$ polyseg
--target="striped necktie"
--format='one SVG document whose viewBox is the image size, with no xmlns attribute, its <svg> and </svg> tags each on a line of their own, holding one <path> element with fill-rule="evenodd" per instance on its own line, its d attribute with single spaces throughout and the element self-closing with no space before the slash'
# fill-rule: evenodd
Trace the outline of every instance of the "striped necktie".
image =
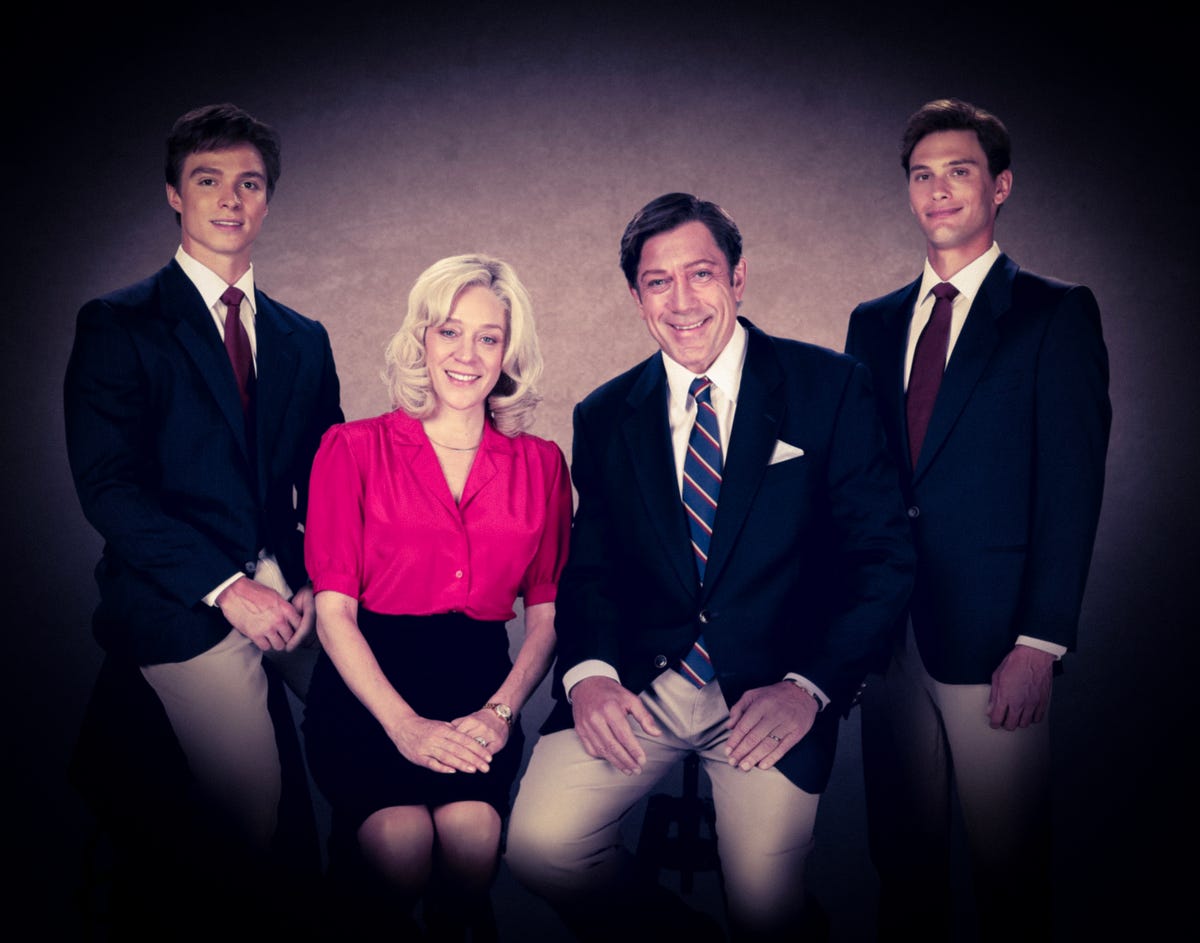
<svg viewBox="0 0 1200 943">
<path fill-rule="evenodd" d="M 687 517 L 699 580 L 703 583 L 708 557 L 709 547 L 722 479 L 722 457 L 717 417 L 711 402 L 712 383 L 706 376 L 693 381 L 688 391 L 696 403 L 696 415 L 684 461 L 682 497 Z M 702 634 L 681 662 L 679 668 L 682 674 L 698 687 L 702 687 L 715 676 Z"/>
</svg>

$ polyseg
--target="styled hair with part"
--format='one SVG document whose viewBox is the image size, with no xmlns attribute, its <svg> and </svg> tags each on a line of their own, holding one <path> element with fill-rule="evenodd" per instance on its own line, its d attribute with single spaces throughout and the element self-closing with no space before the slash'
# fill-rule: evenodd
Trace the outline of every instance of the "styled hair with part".
<svg viewBox="0 0 1200 943">
<path fill-rule="evenodd" d="M 654 236 L 673 230 L 686 223 L 694 221 L 702 222 L 709 230 L 728 263 L 731 279 L 735 268 L 742 256 L 742 236 L 732 218 L 718 204 L 700 200 L 691 194 L 675 192 L 663 195 L 645 205 L 628 224 L 621 239 L 619 259 L 620 266 L 630 287 L 637 289 L 637 272 L 645 242 Z"/>
<path fill-rule="evenodd" d="M 535 390 L 544 369 L 529 296 L 510 264 L 479 253 L 444 258 L 423 271 L 410 290 L 407 311 L 401 326 L 386 346 L 383 378 L 388 387 L 392 406 L 419 420 L 430 417 L 437 407 L 426 361 L 425 333 L 442 325 L 452 314 L 456 301 L 467 288 L 474 286 L 486 287 L 503 304 L 506 314 L 505 343 L 500 376 L 487 401 L 488 415 L 497 430 L 512 437 L 526 430 L 531 424 L 534 411 L 541 398 Z"/>
<path fill-rule="evenodd" d="M 189 111 L 176 120 L 166 139 L 165 174 L 166 183 L 178 191 L 183 167 L 187 157 L 195 153 L 223 150 L 245 144 L 253 145 L 261 156 L 266 176 L 266 195 L 269 203 L 281 172 L 281 139 L 274 129 L 233 104 L 223 103 L 203 106 Z M 176 212 L 176 221 L 181 222 L 180 214 Z"/>
<path fill-rule="evenodd" d="M 927 102 L 908 119 L 901 141 L 901 163 L 907 176 L 909 172 L 912 152 L 920 141 L 929 134 L 937 132 L 963 130 L 974 132 L 988 161 L 989 174 L 994 178 L 1011 166 L 1011 141 L 1005 125 L 993 114 L 960 99 L 950 98 Z"/>
</svg>

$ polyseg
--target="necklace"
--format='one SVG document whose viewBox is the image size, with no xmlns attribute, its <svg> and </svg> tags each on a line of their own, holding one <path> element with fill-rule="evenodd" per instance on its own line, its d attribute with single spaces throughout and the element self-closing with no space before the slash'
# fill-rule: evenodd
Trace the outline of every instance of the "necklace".
<svg viewBox="0 0 1200 943">
<path fill-rule="evenodd" d="M 471 447 L 455 447 L 443 444 L 433 439 L 426 433 L 431 443 L 438 447 L 448 450 L 458 452 L 471 452 L 477 450 L 482 440 Z"/>
</svg>

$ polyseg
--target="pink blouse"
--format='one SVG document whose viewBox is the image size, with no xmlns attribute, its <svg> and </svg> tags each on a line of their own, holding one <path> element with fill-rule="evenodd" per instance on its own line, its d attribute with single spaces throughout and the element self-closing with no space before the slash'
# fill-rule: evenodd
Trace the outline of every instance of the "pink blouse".
<svg viewBox="0 0 1200 943">
<path fill-rule="evenodd" d="M 521 594 L 526 606 L 553 601 L 568 547 L 572 505 L 569 475 L 561 450 L 553 442 L 525 434 L 510 439 L 487 424 L 459 503 L 455 504 L 435 453 L 420 423 L 399 410 L 381 416 L 333 426 L 325 434 L 313 464 L 305 539 L 305 560 L 315 591 L 333 590 L 355 598 L 368 610 L 382 614 L 422 615 L 457 611 L 482 621 L 506 621 L 514 617 L 513 602 Z"/>
</svg>

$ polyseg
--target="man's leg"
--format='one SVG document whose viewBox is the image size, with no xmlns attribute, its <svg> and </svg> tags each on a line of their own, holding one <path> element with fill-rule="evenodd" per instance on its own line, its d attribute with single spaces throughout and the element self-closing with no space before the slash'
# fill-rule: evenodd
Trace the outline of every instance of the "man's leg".
<svg viewBox="0 0 1200 943">
<path fill-rule="evenodd" d="M 973 884 L 983 940 L 1050 939 L 1052 931 L 1052 905 L 1050 885 L 1051 852 L 1049 794 L 1050 740 L 1048 720 L 1012 731 L 990 728 L 986 711 L 990 685 L 943 685 L 929 679 L 943 718 L 972 861 Z"/>
<path fill-rule="evenodd" d="M 635 720 L 631 724 L 647 756 L 642 775 L 626 776 L 604 760 L 588 756 L 573 729 L 542 737 L 536 746 L 518 792 L 509 826 L 506 860 L 515 877 L 550 902 L 580 939 L 610 941 L 613 935 L 700 939 L 719 938 L 719 928 L 647 877 L 621 841 L 618 827 L 625 813 L 656 786 L 674 764 L 695 747 L 678 732 L 696 718 L 692 706 L 703 695 L 674 672 L 664 672 L 640 697 L 664 733 L 656 738 L 645 734 Z M 683 700 L 674 697 L 676 679 L 685 688 Z M 709 697 L 721 698 L 714 685 Z"/>
<path fill-rule="evenodd" d="M 185 662 L 143 666 L 141 672 L 160 698 L 204 801 L 253 849 L 265 853 L 275 832 L 281 788 L 280 762 L 274 729 L 267 707 L 268 686 L 259 650 L 235 630 L 213 648 Z"/>
<path fill-rule="evenodd" d="M 805 926 L 805 903 L 804 874 L 807 858 L 814 844 L 813 831 L 820 795 L 804 792 L 776 769 L 743 771 L 729 765 L 723 751 L 724 737 L 704 754 L 705 768 L 712 785 L 719 855 L 731 927 L 735 940 L 806 940 L 810 938 L 798 928 Z"/>
<path fill-rule="evenodd" d="M 862 700 L 862 741 L 870 855 L 880 878 L 879 933 L 880 940 L 945 940 L 949 937 L 951 916 L 949 862 L 950 835 L 949 762 L 942 723 L 909 629 L 903 650 L 895 654 L 884 677 L 870 679 Z"/>
</svg>

